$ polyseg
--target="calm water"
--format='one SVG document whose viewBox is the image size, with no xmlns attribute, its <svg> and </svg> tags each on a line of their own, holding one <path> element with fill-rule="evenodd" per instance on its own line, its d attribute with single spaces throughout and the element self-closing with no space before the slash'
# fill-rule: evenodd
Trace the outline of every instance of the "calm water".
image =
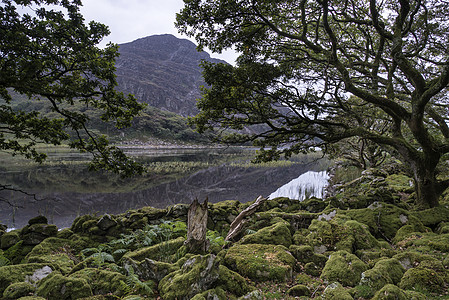
<svg viewBox="0 0 449 300">
<path fill-rule="evenodd" d="M 127 210 L 147 206 L 163 208 L 178 203 L 190 203 L 195 197 L 202 201 L 207 197 L 211 203 L 225 200 L 252 201 L 260 195 L 268 196 L 282 186 L 309 170 L 321 171 L 327 163 L 302 157 L 294 164 L 290 164 L 280 167 L 256 167 L 242 164 L 248 157 L 242 158 L 242 150 L 228 149 L 147 149 L 142 147 L 127 150 L 140 159 L 160 166 L 173 165 L 182 168 L 185 164 L 195 166 L 200 165 L 200 169 L 186 173 L 169 172 L 163 176 L 150 176 L 128 180 L 86 172 L 85 166 L 73 162 L 82 158 L 72 153 L 62 154 L 57 152 L 53 155 L 62 161 L 72 161 L 68 164 L 53 164 L 33 169 L 9 171 L 2 170 L 1 175 L 12 179 L 15 185 L 35 193 L 38 199 L 19 193 L 3 192 L 0 196 L 8 200 L 9 204 L 4 201 L 0 202 L 0 223 L 19 228 L 24 227 L 29 219 L 39 214 L 45 214 L 50 222 L 60 227 L 69 227 L 77 216 L 95 213 L 99 215 L 106 213 L 117 214 Z M 246 156 L 252 152 L 245 151 Z"/>
</svg>

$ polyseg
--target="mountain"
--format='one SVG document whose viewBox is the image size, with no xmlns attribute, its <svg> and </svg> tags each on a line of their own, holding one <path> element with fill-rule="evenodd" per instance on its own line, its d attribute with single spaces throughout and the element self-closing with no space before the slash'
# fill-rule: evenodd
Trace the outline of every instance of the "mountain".
<svg viewBox="0 0 449 300">
<path fill-rule="evenodd" d="M 207 52 L 197 52 L 195 44 L 188 40 L 178 38 L 169 34 L 151 36 L 139 39 L 132 42 L 119 45 L 120 56 L 116 63 L 116 72 L 118 85 L 117 89 L 125 93 L 133 93 L 139 101 L 161 109 L 176 113 L 183 116 L 191 116 L 197 112 L 195 105 L 196 101 L 201 95 L 199 87 L 204 83 L 199 65 L 202 60 L 227 63 L 221 60 L 211 58 Z"/>
</svg>

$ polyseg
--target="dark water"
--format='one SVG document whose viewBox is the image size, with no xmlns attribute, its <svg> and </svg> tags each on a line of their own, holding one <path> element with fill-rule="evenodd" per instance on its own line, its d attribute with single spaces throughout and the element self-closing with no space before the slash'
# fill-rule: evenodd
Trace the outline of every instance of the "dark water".
<svg viewBox="0 0 449 300">
<path fill-rule="evenodd" d="M 160 208 L 179 203 L 190 203 L 195 197 L 202 201 L 207 197 L 211 203 L 226 200 L 237 200 L 241 202 L 252 201 L 260 195 L 267 196 L 273 192 L 279 187 L 309 170 L 318 170 L 323 168 L 323 164 L 309 159 L 281 167 L 250 167 L 227 163 L 213 164 L 225 153 L 215 150 L 175 149 L 170 150 L 148 151 L 144 149 L 134 149 L 134 155 L 144 156 L 147 161 L 157 162 L 192 161 L 211 162 L 211 166 L 194 172 L 180 178 L 168 180 L 155 184 L 148 178 L 148 188 L 144 185 L 134 189 L 129 189 L 125 192 L 95 192 L 95 185 L 100 183 L 92 183 L 89 189 L 82 188 L 84 184 L 89 184 L 89 177 L 84 174 L 73 173 L 73 181 L 81 176 L 86 176 L 76 191 L 72 189 L 51 191 L 43 185 L 41 190 L 34 188 L 38 201 L 29 196 L 18 193 L 4 193 L 0 195 L 12 202 L 14 207 L 4 202 L 0 202 L 0 222 L 11 227 L 21 228 L 26 225 L 29 219 L 39 214 L 46 215 L 50 222 L 60 227 L 69 227 L 77 216 L 85 214 L 96 214 L 100 215 L 106 213 L 116 214 L 124 212 L 129 209 L 151 206 Z M 32 180 L 34 176 L 52 175 L 47 173 L 55 172 L 54 168 L 48 168 L 36 173 L 17 175 L 25 184 L 27 180 Z M 58 171 L 62 176 L 69 171 Z M 225 154 L 234 157 L 235 153 Z"/>
</svg>

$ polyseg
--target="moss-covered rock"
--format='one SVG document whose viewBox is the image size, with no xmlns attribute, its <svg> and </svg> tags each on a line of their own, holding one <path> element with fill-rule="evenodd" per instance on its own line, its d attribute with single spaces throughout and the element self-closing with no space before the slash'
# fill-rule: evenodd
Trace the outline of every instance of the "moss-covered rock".
<svg viewBox="0 0 449 300">
<path fill-rule="evenodd" d="M 338 282 L 345 286 L 354 286 L 359 283 L 361 278 L 361 274 L 367 270 L 368 266 L 355 255 L 343 250 L 333 253 L 332 254 L 326 263 L 321 275 L 321 278 L 330 282 Z"/>
<path fill-rule="evenodd" d="M 255 280 L 264 281 L 271 280 L 280 281 L 289 280 L 292 276 L 292 271 L 296 263 L 295 259 L 291 254 L 286 247 L 278 245 L 252 244 L 245 244 L 243 245 L 233 245 L 228 251 L 224 259 L 226 266 L 244 276 Z"/>
<path fill-rule="evenodd" d="M 433 270 L 425 268 L 420 267 L 418 268 L 412 268 L 406 271 L 401 280 L 399 287 L 405 290 L 418 290 L 431 292 L 438 293 L 442 292 L 444 288 L 444 280 Z"/>
<path fill-rule="evenodd" d="M 245 244 L 267 244 L 282 245 L 288 248 L 292 243 L 292 236 L 289 228 L 285 221 L 283 222 L 279 222 L 268 227 L 263 228 L 259 230 L 255 233 L 244 236 L 240 241 L 240 243 Z"/>
<path fill-rule="evenodd" d="M 135 261 L 132 259 L 128 258 L 123 260 L 123 264 L 125 269 L 129 271 L 131 267 L 133 272 L 138 275 L 139 279 L 143 281 L 152 280 L 158 282 L 163 278 L 170 273 L 175 271 L 180 268 L 175 264 L 171 264 L 157 261 L 146 258 L 140 262 Z"/>
<path fill-rule="evenodd" d="M 359 290 L 363 290 L 364 292 L 362 296 L 366 298 L 367 296 L 372 297 L 376 291 L 380 290 L 384 286 L 388 284 L 392 284 L 397 285 L 400 281 L 405 271 L 405 270 L 397 259 L 391 258 L 389 259 L 383 259 L 378 261 L 373 268 L 363 272 L 360 282 Z"/>
<path fill-rule="evenodd" d="M 159 284 L 158 287 L 162 298 L 167 300 L 184 299 L 189 299 L 198 294 L 213 287 L 219 277 L 219 262 L 214 255 L 209 254 L 204 256 L 197 255 L 187 260 L 179 270 L 171 273 L 162 279 Z"/>
<path fill-rule="evenodd" d="M 3 255 L 12 263 L 10 264 L 19 264 L 23 262 L 27 254 L 32 250 L 34 246 L 29 245 L 25 245 L 24 246 L 23 241 L 19 241 L 18 243 L 4 251 Z"/>
<path fill-rule="evenodd" d="M 313 262 L 317 267 L 323 268 L 328 258 L 324 255 L 315 253 L 312 247 L 308 245 L 303 245 L 299 246 L 295 245 L 290 245 L 289 250 L 293 256 L 297 259 L 298 262 L 305 264 Z"/>
<path fill-rule="evenodd" d="M 397 206 L 387 203 L 382 203 L 375 203 L 367 208 L 349 210 L 344 212 L 346 215 L 359 222 L 368 226 L 370 231 L 376 238 L 380 238 L 392 240 L 395 236 L 398 230 L 403 226 L 410 225 L 420 231 L 425 229 L 424 225 L 421 221 L 421 219 L 408 211 Z"/>
<path fill-rule="evenodd" d="M 23 297 L 32 295 L 36 289 L 36 287 L 30 283 L 28 282 L 18 282 L 12 284 L 7 287 L 3 293 L 3 299 L 17 299 Z"/>
<path fill-rule="evenodd" d="M 196 295 L 190 300 L 206 300 L 210 299 L 219 300 L 226 300 L 230 299 L 229 296 L 223 289 L 219 288 L 214 288 L 216 289 L 212 289 L 205 291 L 202 293 Z"/>
<path fill-rule="evenodd" d="M 310 290 L 307 286 L 303 285 L 296 285 L 292 287 L 287 291 L 288 296 L 289 295 L 295 297 L 301 297 L 303 296 L 308 297 L 311 295 L 311 291 Z"/>
<path fill-rule="evenodd" d="M 338 240 L 335 245 L 336 250 L 345 250 L 351 252 L 361 249 L 371 249 L 380 247 L 379 243 L 375 237 L 369 232 L 368 226 L 357 221 L 350 220 L 343 223 L 338 229 L 339 233 L 334 231 L 338 236 Z"/>
<path fill-rule="evenodd" d="M 0 238 L 0 248 L 3 249 L 7 249 L 11 247 L 20 241 L 19 231 L 17 230 L 12 230 L 14 231 L 7 232 L 3 234 Z"/>
<path fill-rule="evenodd" d="M 326 287 L 322 295 L 322 299 L 327 300 L 353 300 L 353 298 L 350 294 L 341 284 L 337 282 L 333 282 Z"/>
<path fill-rule="evenodd" d="M 391 284 L 387 284 L 375 294 L 372 300 L 409 300 L 412 298 L 408 298 L 405 292 L 395 285 Z"/>
<path fill-rule="evenodd" d="M 117 272 L 105 270 L 94 268 L 86 268 L 73 273 L 68 277 L 70 280 L 75 279 L 84 280 L 88 283 L 93 294 L 111 294 L 119 297 L 123 296 L 127 293 L 127 289 L 125 283 L 126 278 L 124 275 Z"/>
<path fill-rule="evenodd" d="M 67 277 L 55 272 L 48 276 L 40 282 L 37 288 L 37 295 L 48 299 L 73 300 L 91 296 L 93 295 L 92 291 L 89 284 L 87 280 L 83 278 L 71 278 Z"/>
<path fill-rule="evenodd" d="M 245 279 L 239 274 L 229 269 L 223 265 L 219 265 L 219 277 L 217 283 L 217 285 L 226 291 L 236 296 L 242 296 L 248 293 L 253 290 L 247 283 Z"/>
<path fill-rule="evenodd" d="M 126 260 L 127 259 L 132 259 L 136 261 L 141 261 L 146 258 L 155 260 L 160 261 L 170 261 L 172 255 L 176 254 L 179 249 L 184 244 L 185 238 L 179 236 L 178 238 L 165 242 L 151 246 L 140 249 L 135 251 L 129 252 L 124 255 L 122 259 Z"/>
<path fill-rule="evenodd" d="M 0 295 L 10 285 L 14 283 L 22 282 L 27 281 L 32 283 L 43 278 L 39 275 L 47 270 L 54 271 L 45 264 L 33 263 L 28 264 L 12 265 L 0 267 Z M 45 273 L 48 275 L 48 272 Z"/>
<path fill-rule="evenodd" d="M 21 238 L 25 245 L 36 245 L 40 243 L 44 240 L 49 237 L 56 236 L 58 232 L 58 229 L 56 225 L 40 224 L 35 223 L 30 225 L 25 226 L 21 231 Z"/>
</svg>

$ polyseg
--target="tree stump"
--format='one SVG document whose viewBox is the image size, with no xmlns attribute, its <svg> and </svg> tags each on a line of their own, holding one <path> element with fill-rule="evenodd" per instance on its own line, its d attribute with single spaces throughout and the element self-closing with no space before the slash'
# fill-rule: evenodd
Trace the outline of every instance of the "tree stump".
<svg viewBox="0 0 449 300">
<path fill-rule="evenodd" d="M 208 211 L 208 200 L 207 197 L 203 204 L 200 204 L 196 198 L 191 204 L 188 211 L 188 218 L 187 239 L 185 244 L 189 253 L 205 253 L 208 247 L 208 242 L 206 238 L 207 229 Z"/>
</svg>

